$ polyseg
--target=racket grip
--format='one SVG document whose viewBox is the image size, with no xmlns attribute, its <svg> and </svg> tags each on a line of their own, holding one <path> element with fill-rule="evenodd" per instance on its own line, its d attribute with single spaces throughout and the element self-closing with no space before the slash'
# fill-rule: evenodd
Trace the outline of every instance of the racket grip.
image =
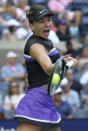
<svg viewBox="0 0 88 131">
<path fill-rule="evenodd" d="M 73 66 L 74 62 L 75 61 L 71 61 L 69 62 L 65 65 L 69 67 L 67 68 L 71 68 Z"/>
</svg>

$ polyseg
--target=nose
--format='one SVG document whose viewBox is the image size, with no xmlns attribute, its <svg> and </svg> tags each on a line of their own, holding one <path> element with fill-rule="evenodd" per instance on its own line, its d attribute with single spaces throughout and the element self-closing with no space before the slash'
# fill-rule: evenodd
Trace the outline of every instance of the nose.
<svg viewBox="0 0 88 131">
<path fill-rule="evenodd" d="M 47 21 L 45 23 L 45 27 L 50 27 L 51 26 L 51 22 Z"/>
</svg>

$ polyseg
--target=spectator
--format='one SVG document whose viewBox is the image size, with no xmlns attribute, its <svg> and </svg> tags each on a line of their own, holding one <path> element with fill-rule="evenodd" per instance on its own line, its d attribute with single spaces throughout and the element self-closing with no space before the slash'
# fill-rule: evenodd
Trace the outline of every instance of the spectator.
<svg viewBox="0 0 88 131">
<path fill-rule="evenodd" d="M 27 20 L 28 19 L 23 19 L 22 22 L 22 27 L 21 27 L 17 29 L 15 35 L 16 33 L 16 39 L 19 40 L 25 40 L 26 39 L 33 34 L 30 28 L 29 29 L 29 24 Z"/>
<path fill-rule="evenodd" d="M 3 32 L 4 31 L 2 30 L 7 29 L 8 25 L 8 21 L 11 19 L 15 19 L 16 17 L 16 13 L 14 5 L 12 6 L 7 4 L 7 1 L 3 0 L 3 3 L 1 0 L 0 11 L 0 36 L 2 40 L 3 36 L 2 38 Z"/>
<path fill-rule="evenodd" d="M 78 81 L 79 82 L 83 74 L 83 68 L 84 70 L 83 66 L 81 66 L 77 65 L 74 69 L 74 80 Z"/>
<path fill-rule="evenodd" d="M 58 25 L 57 28 L 57 32 L 56 33 L 58 37 L 61 41 L 67 41 L 71 39 L 71 38 L 68 27 L 67 28 L 66 21 L 64 20 L 60 20 Z"/>
<path fill-rule="evenodd" d="M 8 95 L 6 97 L 5 95 L 4 108 L 6 110 L 10 110 L 8 111 L 12 110 L 15 110 L 17 105 L 17 90 L 18 86 L 16 82 L 11 82 L 9 85 Z"/>
<path fill-rule="evenodd" d="M 53 102 L 54 100 L 55 107 L 58 113 L 59 112 L 61 115 L 61 117 L 67 119 L 65 118 L 69 119 L 73 118 L 72 108 L 71 107 L 69 103 L 68 105 L 68 103 L 61 100 L 62 92 L 62 90 L 59 86 L 58 93 L 53 96 Z"/>
<path fill-rule="evenodd" d="M 4 101 L 4 107 L 5 113 L 4 111 L 5 118 L 10 119 L 14 117 L 15 110 L 19 102 L 25 94 L 24 92 L 23 83 L 24 82 L 20 82 L 18 85 L 15 81 L 11 82 L 10 82 L 9 86 L 8 95 L 5 96 Z"/>
<path fill-rule="evenodd" d="M 18 26 L 20 26 L 20 23 L 15 20 L 16 19 L 12 19 L 8 21 L 8 26 L 9 26 L 7 30 L 6 28 L 3 32 L 3 38 L 10 41 L 14 41 L 17 40 L 15 32 Z"/>
<path fill-rule="evenodd" d="M 59 14 L 59 18 L 61 19 L 65 18 L 65 19 L 67 22 L 68 26 L 71 26 L 71 21 L 74 20 L 75 21 L 75 25 L 78 26 L 80 25 L 81 19 L 81 12 L 79 11 L 71 11 L 65 8 L 69 5 L 69 4 L 73 2 L 75 0 L 51 0 L 48 2 L 48 6 L 51 11 L 56 14 L 57 12 Z"/>
<path fill-rule="evenodd" d="M 55 13 L 60 13 L 65 12 L 66 8 L 66 6 L 72 2 L 74 0 L 51 0 L 48 2 L 48 6 L 51 11 Z"/>
<path fill-rule="evenodd" d="M 8 94 L 9 95 L 5 96 L 4 106 L 5 110 L 10 110 L 8 111 L 12 110 L 15 110 L 19 102 L 25 94 L 24 91 L 24 83 L 22 82 L 21 81 L 18 85 L 17 83 L 13 81 L 14 82 L 10 82 L 9 87 Z"/>
<path fill-rule="evenodd" d="M 78 37 L 79 35 L 79 27 L 77 26 L 74 25 L 76 24 L 72 24 L 72 25 L 69 29 L 70 34 L 73 39 Z"/>
<path fill-rule="evenodd" d="M 19 86 L 17 92 L 17 98 L 16 102 L 17 100 L 17 106 L 20 101 L 24 96 L 25 95 L 24 90 L 24 82 L 21 81 L 18 86 Z"/>
<path fill-rule="evenodd" d="M 17 4 L 19 0 L 6 0 L 9 5 L 12 5 Z"/>
<path fill-rule="evenodd" d="M 18 87 L 17 83 L 13 81 L 14 82 L 10 82 L 9 86 L 8 95 L 5 96 L 4 101 L 4 110 L 5 110 L 4 114 L 6 119 L 12 119 L 14 117 L 16 106 L 17 108 L 18 102 L 18 95 L 17 91 Z"/>
<path fill-rule="evenodd" d="M 88 83 L 85 88 L 85 89 L 82 90 L 81 93 L 80 97 L 82 102 L 82 108 L 87 108 L 88 110 Z"/>
<path fill-rule="evenodd" d="M 82 90 L 82 86 L 79 81 L 78 81 L 75 79 L 74 78 L 73 70 L 71 69 L 69 69 L 66 74 L 66 77 L 69 81 L 71 87 L 70 88 L 78 92 L 79 96 L 81 91 Z"/>
<path fill-rule="evenodd" d="M 4 119 L 5 118 L 4 114 L 4 110 L 0 105 L 0 119 Z"/>
<path fill-rule="evenodd" d="M 0 93 L 0 106 L 4 105 L 3 104 L 3 97 L 1 91 Z"/>
<path fill-rule="evenodd" d="M 60 41 L 56 33 L 56 28 L 53 22 L 52 21 L 52 25 L 49 35 L 48 39 L 49 38 L 53 43 L 54 47 L 56 47 L 58 49 L 60 42 Z"/>
<path fill-rule="evenodd" d="M 19 0 L 17 5 L 16 12 L 18 16 L 17 20 L 21 21 L 23 18 L 26 18 L 26 11 L 30 8 L 28 4 L 26 3 L 29 1 L 25 0 Z"/>
<path fill-rule="evenodd" d="M 84 39 L 84 44 L 88 46 L 88 35 L 86 35 Z"/>
<path fill-rule="evenodd" d="M 82 48 L 81 52 L 81 56 L 79 60 L 79 65 L 82 66 L 87 66 L 88 68 L 88 45 L 86 45 Z"/>
<path fill-rule="evenodd" d="M 11 3 L 7 1 L 6 1 L 3 6 L 3 3 L 0 7 L 0 10 L 1 16 L 3 20 L 3 21 L 7 21 L 13 18 L 18 20 L 19 18 L 17 13 L 16 12 L 16 5 L 12 4 L 9 4 Z M 3 24 L 3 23 L 2 22 L 2 24 Z"/>
<path fill-rule="evenodd" d="M 80 79 L 80 83 L 83 85 L 84 89 L 86 85 L 87 87 L 88 82 L 88 69 L 86 73 L 85 71 Z"/>
<path fill-rule="evenodd" d="M 78 54 L 78 50 L 75 50 L 73 47 L 73 45 L 71 41 L 67 41 L 66 44 L 66 50 L 68 51 L 64 52 L 64 55 L 71 54 L 73 58 L 74 57 L 77 58 Z"/>
<path fill-rule="evenodd" d="M 62 99 L 62 100 L 67 102 L 71 105 L 73 110 L 75 110 L 79 108 L 80 106 L 80 102 L 79 93 L 78 95 L 77 91 L 70 89 L 70 84 L 67 78 L 63 79 L 63 81 L 61 82 L 61 86 L 63 90 Z"/>
<path fill-rule="evenodd" d="M 2 67 L 1 71 L 1 75 L 2 79 L 6 82 L 10 82 L 15 80 L 18 81 L 23 80 L 25 75 L 25 70 L 23 66 L 19 63 L 16 62 L 17 56 L 17 54 L 15 52 L 11 51 L 7 53 L 6 57 L 8 61 L 7 60 L 8 63 Z"/>
<path fill-rule="evenodd" d="M 0 0 L 0 6 L 4 5 L 5 3 L 6 5 L 7 0 Z"/>
<path fill-rule="evenodd" d="M 88 46 L 87 45 L 83 46 L 80 52 L 80 58 L 78 59 L 78 65 L 76 66 L 76 68 L 74 68 L 74 77 L 77 81 L 80 81 L 82 85 L 83 84 L 83 86 L 85 86 L 83 83 L 85 83 L 86 81 L 85 81 L 85 78 L 87 75 L 86 75 L 88 71 Z M 86 80 L 88 79 L 87 77 Z M 83 76 L 83 78 L 82 77 Z M 87 72 L 86 71 L 87 71 Z M 82 82 L 81 81 L 82 81 Z"/>
</svg>

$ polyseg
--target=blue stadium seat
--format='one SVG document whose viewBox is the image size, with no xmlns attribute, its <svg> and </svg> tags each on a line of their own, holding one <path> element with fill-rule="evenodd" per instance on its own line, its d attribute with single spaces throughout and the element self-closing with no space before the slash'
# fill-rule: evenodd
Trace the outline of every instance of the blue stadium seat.
<svg viewBox="0 0 88 131">
<path fill-rule="evenodd" d="M 83 16 L 82 19 L 82 25 L 87 25 L 88 27 L 88 16 Z"/>
<path fill-rule="evenodd" d="M 38 4 L 47 6 L 49 0 L 29 0 L 28 4 L 29 2 L 29 5 L 33 5 Z"/>
<path fill-rule="evenodd" d="M 4 115 L 6 119 L 13 119 L 15 114 L 15 110 L 4 110 Z"/>
<path fill-rule="evenodd" d="M 81 25 L 80 30 L 80 36 L 82 37 L 86 37 L 84 36 L 88 35 L 88 24 L 84 24 L 86 25 Z"/>
<path fill-rule="evenodd" d="M 73 1 L 77 4 L 81 4 L 79 3 L 84 4 L 88 3 L 88 0 L 75 0 Z"/>
<path fill-rule="evenodd" d="M 88 5 L 86 6 L 84 7 L 86 8 L 82 8 L 82 14 L 84 15 L 88 15 Z"/>
<path fill-rule="evenodd" d="M 88 109 L 76 109 L 78 110 L 74 111 L 74 117 L 78 119 L 84 119 L 88 118 Z"/>
<path fill-rule="evenodd" d="M 0 82 L 0 91 L 2 95 L 3 99 L 4 99 L 4 98 L 8 93 L 8 84 L 4 82 Z"/>
<path fill-rule="evenodd" d="M 3 30 L 8 28 L 8 26 L 0 25 L 0 39 L 4 38 L 3 37 Z"/>
</svg>

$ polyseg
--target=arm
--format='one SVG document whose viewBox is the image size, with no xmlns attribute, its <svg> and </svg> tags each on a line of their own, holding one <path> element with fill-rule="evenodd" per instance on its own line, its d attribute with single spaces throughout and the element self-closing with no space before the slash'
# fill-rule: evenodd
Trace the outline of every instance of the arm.
<svg viewBox="0 0 88 131">
<path fill-rule="evenodd" d="M 9 33 L 3 33 L 3 37 L 7 40 L 10 40 L 11 38 Z"/>
<path fill-rule="evenodd" d="M 6 81 L 4 82 L 9 82 L 20 79 L 23 79 L 25 75 L 23 74 L 25 73 L 20 72 L 19 73 L 13 76 L 8 77 L 4 79 Z"/>
<path fill-rule="evenodd" d="M 48 55 L 47 51 L 44 46 L 37 43 L 38 44 L 33 44 L 30 48 L 30 53 L 31 57 L 37 60 L 37 61 L 45 72 L 49 75 L 50 75 L 54 66 L 54 63 L 53 65 Z"/>
<path fill-rule="evenodd" d="M 10 82 L 18 79 L 24 79 L 25 73 L 25 72 L 20 69 L 20 71 L 16 74 L 12 76 L 9 74 L 7 70 L 8 70 L 8 68 L 4 68 L 4 66 L 1 70 L 1 76 L 2 80 L 6 82 Z M 21 68 L 21 67 L 20 66 L 20 68 Z"/>
<path fill-rule="evenodd" d="M 36 59 L 37 61 L 45 72 L 49 75 L 50 75 L 54 66 L 54 63 L 53 65 L 48 55 L 47 51 L 44 46 L 37 43 L 38 44 L 34 44 L 30 47 L 30 51 L 29 51 L 32 58 Z M 73 67 L 77 64 L 77 60 L 69 55 L 64 56 L 63 58 L 65 61 L 67 63 L 72 60 L 74 61 L 74 63 Z"/>
</svg>

